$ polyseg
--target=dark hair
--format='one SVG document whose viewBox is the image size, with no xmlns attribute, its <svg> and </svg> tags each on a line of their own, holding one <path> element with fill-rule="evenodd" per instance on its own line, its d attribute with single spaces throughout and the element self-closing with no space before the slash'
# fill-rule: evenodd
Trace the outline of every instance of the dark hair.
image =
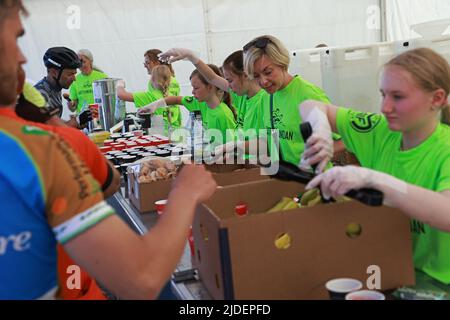
<svg viewBox="0 0 450 320">
<path fill-rule="evenodd" d="M 18 9 L 23 15 L 27 16 L 28 12 L 24 6 L 22 2 L 22 0 L 0 0 L 0 24 L 2 24 L 7 17 L 8 17 L 11 12 L 9 12 L 13 9 Z"/>
<path fill-rule="evenodd" d="M 225 92 L 220 89 L 216 87 L 216 89 L 221 91 L 224 92 L 223 98 L 222 100 L 229 108 L 232 112 L 235 119 L 236 121 L 237 117 L 237 114 L 235 109 L 232 104 L 231 97 L 229 93 L 225 91 Z M 197 76 L 203 84 L 207 85 L 211 85 L 210 84 L 196 68 L 192 73 L 190 77 L 191 80 L 194 76 Z M 223 75 L 218 66 L 217 66 L 213 64 L 208 64 L 208 65 L 218 76 L 223 77 Z"/>
<path fill-rule="evenodd" d="M 146 55 L 150 61 L 158 63 L 158 64 L 168 66 L 170 70 L 172 76 L 175 77 L 175 73 L 171 64 L 164 62 L 160 61 L 158 57 L 158 55 L 162 53 L 162 51 L 158 49 L 151 49 L 147 51 L 146 51 L 144 55 L 144 58 Z"/>
<path fill-rule="evenodd" d="M 227 57 L 223 63 L 223 68 L 228 70 L 239 76 L 241 76 L 245 74 L 244 70 L 243 51 L 244 50 L 238 50 Z"/>
</svg>

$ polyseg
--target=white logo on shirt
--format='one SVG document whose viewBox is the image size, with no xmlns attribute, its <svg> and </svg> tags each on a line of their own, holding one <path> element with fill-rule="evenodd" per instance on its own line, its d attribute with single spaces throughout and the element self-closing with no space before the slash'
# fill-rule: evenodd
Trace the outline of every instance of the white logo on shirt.
<svg viewBox="0 0 450 320">
<path fill-rule="evenodd" d="M 26 231 L 16 235 L 5 236 L 7 237 L 0 236 L 0 256 L 5 255 L 7 251 L 9 243 L 12 249 L 17 252 L 21 252 L 25 251 L 29 249 L 31 245 L 30 240 L 32 236 L 32 233 Z"/>
</svg>

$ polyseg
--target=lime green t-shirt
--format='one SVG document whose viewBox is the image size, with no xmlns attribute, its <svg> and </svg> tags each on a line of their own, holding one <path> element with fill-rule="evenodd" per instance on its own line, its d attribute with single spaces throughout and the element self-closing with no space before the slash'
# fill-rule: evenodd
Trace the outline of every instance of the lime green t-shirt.
<svg viewBox="0 0 450 320">
<path fill-rule="evenodd" d="M 69 89 L 70 93 L 70 99 L 73 101 L 77 100 L 78 102 L 77 109 L 77 113 L 80 113 L 85 102 L 88 105 L 94 103 L 93 82 L 99 80 L 104 79 L 109 77 L 106 74 L 95 70 L 93 70 L 91 74 L 87 76 L 81 73 L 76 76 L 76 80 L 72 84 Z"/>
<path fill-rule="evenodd" d="M 356 155 L 362 166 L 392 175 L 408 183 L 438 192 L 450 190 L 450 127 L 440 124 L 432 135 L 425 141 L 414 149 L 401 151 L 402 133 L 390 131 L 385 117 L 381 115 L 359 112 L 343 108 L 337 112 L 337 128 L 347 148 Z M 414 253 L 414 259 L 415 267 L 443 283 L 450 284 L 450 233 L 439 231 L 419 221 L 411 221 L 411 227 L 413 235 Z"/>
<path fill-rule="evenodd" d="M 314 100 L 331 103 L 323 90 L 298 76 L 297 76 L 283 89 L 276 92 L 273 96 L 273 115 L 271 114 L 270 99 L 270 95 L 264 96 L 262 100 L 263 117 L 263 128 L 270 130 L 275 129 L 279 130 L 280 148 L 284 160 L 295 165 L 299 165 L 304 148 L 304 142 L 300 132 L 300 125 L 302 121 L 298 108 L 301 103 L 307 100 Z M 272 128 L 272 117 L 273 119 L 274 128 Z M 272 160 L 275 161 L 273 153 Z"/>
<path fill-rule="evenodd" d="M 133 93 L 133 98 L 136 108 L 140 108 L 145 106 L 158 100 L 164 98 L 163 93 L 159 90 L 152 87 L 149 91 L 145 92 L 139 92 Z M 171 124 L 172 128 L 181 128 L 181 114 L 179 106 L 172 106 L 169 107 L 171 119 Z M 156 110 L 155 115 L 162 115 L 165 122 L 166 130 L 169 122 L 169 117 L 168 108 L 160 108 Z"/>
<path fill-rule="evenodd" d="M 193 97 L 184 97 L 182 100 L 182 104 L 190 111 L 200 111 L 202 116 L 203 125 L 206 130 L 211 129 L 216 129 L 220 131 L 222 135 L 223 141 L 220 143 L 225 143 L 234 137 L 234 133 L 230 135 L 229 131 L 227 137 L 227 130 L 233 130 L 236 128 L 236 124 L 233 113 L 227 105 L 223 102 L 218 106 L 214 109 L 209 108 L 205 102 L 200 102 Z M 217 141 L 209 141 L 213 143 Z"/>
<path fill-rule="evenodd" d="M 169 87 L 169 96 L 180 96 L 180 87 L 179 83 L 175 77 L 172 77 L 171 80 Z M 148 83 L 148 90 L 151 91 L 155 89 L 152 84 L 151 79 Z"/>
<path fill-rule="evenodd" d="M 237 120 L 236 127 L 243 130 L 254 129 L 258 130 L 263 127 L 262 122 L 262 107 L 263 109 L 262 101 L 268 94 L 265 90 L 261 89 L 256 95 L 250 98 L 246 95 L 240 96 L 233 92 L 231 94 L 233 104 L 236 109 L 237 113 Z"/>
</svg>

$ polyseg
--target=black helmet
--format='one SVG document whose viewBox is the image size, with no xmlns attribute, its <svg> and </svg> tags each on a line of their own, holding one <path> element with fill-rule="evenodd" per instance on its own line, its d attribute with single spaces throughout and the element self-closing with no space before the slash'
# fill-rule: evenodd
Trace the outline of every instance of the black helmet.
<svg viewBox="0 0 450 320">
<path fill-rule="evenodd" d="M 47 68 L 53 68 L 61 70 L 66 69 L 76 69 L 81 67 L 81 61 L 76 53 L 72 50 L 68 48 L 64 47 L 54 47 L 48 49 L 44 55 L 43 59 L 44 63 Z"/>
</svg>

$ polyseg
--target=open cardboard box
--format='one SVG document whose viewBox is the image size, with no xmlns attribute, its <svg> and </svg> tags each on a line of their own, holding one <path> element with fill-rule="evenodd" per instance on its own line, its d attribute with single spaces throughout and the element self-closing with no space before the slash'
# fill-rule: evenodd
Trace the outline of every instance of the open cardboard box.
<svg viewBox="0 0 450 320">
<path fill-rule="evenodd" d="M 352 201 L 336 204 L 324 204 L 311 208 L 302 208 L 276 213 L 265 213 L 275 205 L 284 196 L 293 196 L 304 190 L 303 186 L 296 183 L 268 180 L 227 187 L 219 190 L 210 200 L 198 208 L 193 225 L 193 232 L 195 243 L 195 252 L 194 265 L 198 268 L 201 280 L 214 299 L 242 299 L 246 300 L 273 299 L 328 299 L 325 283 L 333 278 L 349 277 L 358 279 L 365 284 L 370 276 L 367 272 L 370 266 L 378 266 L 381 270 L 381 290 L 388 290 L 415 283 L 409 219 L 399 211 L 385 207 L 374 208 Z M 291 246 L 285 250 L 276 249 L 275 242 L 277 237 L 286 233 L 291 236 Z M 357 223 L 363 228 L 360 237 L 352 238 L 346 235 L 347 226 L 351 223 Z M 247 216 L 239 217 L 234 214 L 234 207 L 240 203 L 246 203 L 250 211 Z"/>
<path fill-rule="evenodd" d="M 129 166 L 128 183 L 129 197 L 131 202 L 141 213 L 148 212 L 155 210 L 154 202 L 160 200 L 167 199 L 170 192 L 173 180 L 160 181 L 149 183 L 138 183 L 138 174 L 140 169 L 140 165 L 135 165 L 130 167 Z M 252 181 L 268 180 L 270 178 L 265 175 L 261 175 L 261 171 L 259 167 L 248 165 L 227 165 L 214 165 L 206 166 L 207 169 L 212 172 L 213 177 L 219 186 L 227 186 L 244 183 Z"/>
</svg>

